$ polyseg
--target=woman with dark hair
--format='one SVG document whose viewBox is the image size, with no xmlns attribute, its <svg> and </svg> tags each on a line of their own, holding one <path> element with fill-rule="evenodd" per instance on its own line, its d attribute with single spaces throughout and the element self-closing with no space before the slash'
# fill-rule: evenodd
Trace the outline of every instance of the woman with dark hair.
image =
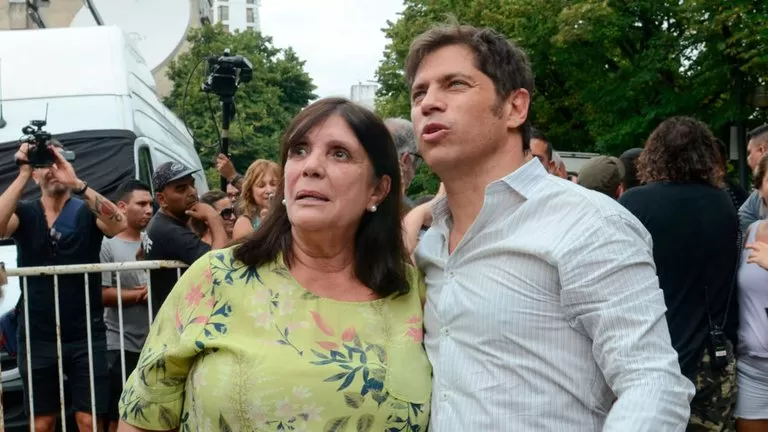
<svg viewBox="0 0 768 432">
<path fill-rule="evenodd" d="M 400 233 L 400 179 L 398 159 L 391 137 L 382 121 L 368 110 L 342 98 L 328 98 L 309 105 L 292 122 L 282 138 L 281 157 L 284 176 L 263 225 L 232 248 L 211 252 L 191 266 L 173 289 L 153 325 L 138 366 L 126 384 L 121 400 L 121 430 L 125 431 L 174 429 L 196 431 L 216 427 L 220 430 L 293 430 L 424 431 L 428 423 L 431 391 L 431 368 L 422 345 L 422 315 L 424 286 L 417 272 L 409 265 Z"/>
<path fill-rule="evenodd" d="M 716 139 L 704 123 L 688 117 L 673 117 L 664 121 L 653 131 L 637 161 L 638 177 L 644 185 L 635 187 L 622 194 L 618 201 L 640 220 L 652 236 L 654 260 L 667 307 L 666 315 L 672 343 L 678 353 L 681 370 L 696 386 L 696 394 L 692 401 L 689 427 L 693 430 L 733 430 L 732 416 L 736 398 L 734 347 L 736 343 L 738 309 L 733 284 L 739 250 L 740 233 L 736 209 L 723 188 L 724 169 L 718 152 Z"/>
</svg>

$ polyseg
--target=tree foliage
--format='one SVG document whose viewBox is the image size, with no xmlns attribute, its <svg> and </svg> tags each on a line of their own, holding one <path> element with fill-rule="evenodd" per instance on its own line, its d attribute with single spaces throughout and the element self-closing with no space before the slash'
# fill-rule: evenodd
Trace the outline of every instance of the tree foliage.
<svg viewBox="0 0 768 432">
<path fill-rule="evenodd" d="M 261 158 L 277 160 L 279 149 L 279 138 L 291 119 L 310 101 L 317 97 L 313 93 L 315 88 L 309 75 L 303 70 L 304 64 L 290 47 L 283 49 L 274 47 L 271 38 L 254 31 L 238 32 L 231 34 L 223 30 L 221 24 L 191 30 L 187 38 L 192 48 L 170 63 L 168 75 L 173 82 L 173 89 L 164 102 L 172 110 L 184 120 L 195 136 L 197 150 L 206 169 L 210 169 L 217 154 L 221 124 L 221 109 L 218 97 L 201 91 L 201 85 L 206 76 L 206 56 L 221 55 L 227 47 L 233 55 L 241 55 L 249 59 L 253 66 L 253 78 L 251 82 L 241 84 L 235 97 L 237 115 L 230 125 L 229 135 L 232 160 L 239 172 L 243 172 L 253 160 Z"/>
<path fill-rule="evenodd" d="M 617 154 L 628 148 L 640 146 L 659 122 L 673 115 L 692 115 L 708 123 L 717 135 L 727 139 L 727 129 L 733 122 L 754 120 L 757 114 L 750 104 L 750 94 L 768 79 L 768 3 L 763 0 L 695 0 L 689 1 L 653 0 L 406 0 L 404 10 L 397 21 L 388 23 L 384 31 L 389 41 L 377 74 L 380 86 L 376 105 L 381 115 L 410 117 L 408 90 L 403 78 L 403 66 L 409 45 L 415 37 L 435 23 L 445 22 L 449 13 L 462 23 L 490 27 L 504 34 L 525 49 L 531 61 L 536 79 L 531 115 L 535 125 L 545 131 L 558 150 L 589 151 Z"/>
</svg>

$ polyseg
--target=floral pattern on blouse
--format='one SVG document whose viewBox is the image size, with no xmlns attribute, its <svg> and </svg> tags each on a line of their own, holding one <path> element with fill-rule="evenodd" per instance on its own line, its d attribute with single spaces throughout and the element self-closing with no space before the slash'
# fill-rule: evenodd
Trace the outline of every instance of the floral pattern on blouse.
<svg viewBox="0 0 768 432">
<path fill-rule="evenodd" d="M 187 270 L 169 295 L 154 322 L 137 367 L 126 383 L 120 402 L 121 420 L 137 427 L 152 430 L 178 429 L 184 432 L 209 431 L 354 431 L 420 432 L 426 430 L 429 416 L 431 389 L 431 368 L 423 348 L 422 300 L 425 287 L 417 271 L 408 267 L 412 290 L 408 294 L 364 302 L 344 302 L 318 297 L 300 286 L 280 259 L 275 263 L 253 268 L 234 260 L 231 248 L 208 253 Z"/>
</svg>

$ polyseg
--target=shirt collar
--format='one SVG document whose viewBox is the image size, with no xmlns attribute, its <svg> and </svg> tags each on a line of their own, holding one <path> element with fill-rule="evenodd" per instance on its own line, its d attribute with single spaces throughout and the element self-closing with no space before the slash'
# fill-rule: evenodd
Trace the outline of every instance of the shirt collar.
<svg viewBox="0 0 768 432">
<path fill-rule="evenodd" d="M 534 196 L 537 186 L 550 175 L 538 159 L 534 157 L 526 163 L 506 176 L 489 184 L 486 188 L 485 193 L 486 198 L 493 194 L 511 189 L 519 194 L 526 200 Z M 447 196 L 442 196 L 432 206 L 433 224 L 439 225 L 447 227 L 450 216 L 450 210 L 448 205 Z"/>
</svg>

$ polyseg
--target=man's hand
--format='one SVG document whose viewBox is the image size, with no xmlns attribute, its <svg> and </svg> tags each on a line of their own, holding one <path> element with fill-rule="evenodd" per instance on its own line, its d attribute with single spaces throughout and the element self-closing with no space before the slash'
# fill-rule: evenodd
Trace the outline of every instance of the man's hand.
<svg viewBox="0 0 768 432">
<path fill-rule="evenodd" d="M 141 286 L 143 287 L 138 287 L 133 290 L 134 296 L 134 302 L 138 304 L 140 304 L 147 303 L 148 291 L 147 287 L 145 286 Z"/>
<path fill-rule="evenodd" d="M 54 158 L 54 164 L 51 168 L 52 174 L 60 183 L 71 189 L 82 189 L 83 183 L 77 176 L 72 165 L 64 159 L 60 149 L 50 144 L 48 147 L 52 153 Z"/>
<path fill-rule="evenodd" d="M 19 166 L 20 172 L 22 174 L 28 175 L 32 173 L 32 168 L 29 163 L 29 159 L 28 154 L 30 145 L 27 143 L 22 143 L 18 151 L 15 153 L 14 158 L 16 162 Z"/>
<path fill-rule="evenodd" d="M 231 183 L 234 178 L 237 174 L 234 166 L 231 160 L 227 156 L 223 154 L 219 154 L 216 159 L 215 163 L 215 167 L 218 173 L 223 177 L 229 182 Z"/>
<path fill-rule="evenodd" d="M 186 214 L 195 219 L 203 221 L 208 222 L 215 219 L 220 217 L 219 215 L 213 207 L 207 204 L 201 202 L 197 202 L 193 207 L 186 211 Z"/>
</svg>

